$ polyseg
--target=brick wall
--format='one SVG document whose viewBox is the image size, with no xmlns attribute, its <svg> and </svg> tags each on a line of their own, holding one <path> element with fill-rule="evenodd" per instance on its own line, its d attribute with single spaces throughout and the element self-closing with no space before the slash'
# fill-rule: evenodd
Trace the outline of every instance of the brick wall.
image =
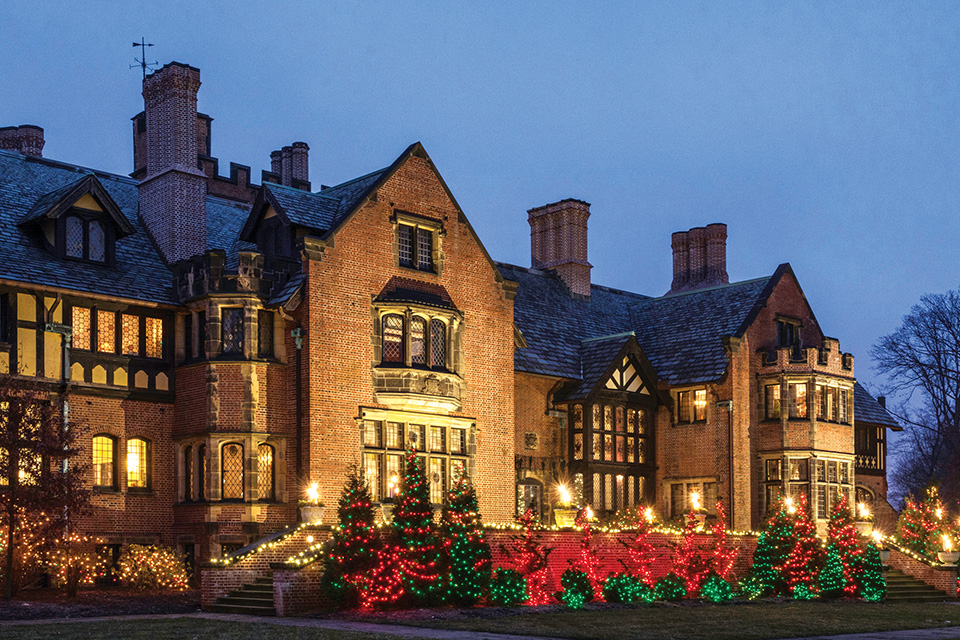
<svg viewBox="0 0 960 640">
<path fill-rule="evenodd" d="M 952 599 L 957 597 L 957 579 L 958 575 L 956 567 L 934 567 L 922 562 L 915 560 L 895 549 L 891 549 L 889 566 L 946 593 Z"/>
</svg>

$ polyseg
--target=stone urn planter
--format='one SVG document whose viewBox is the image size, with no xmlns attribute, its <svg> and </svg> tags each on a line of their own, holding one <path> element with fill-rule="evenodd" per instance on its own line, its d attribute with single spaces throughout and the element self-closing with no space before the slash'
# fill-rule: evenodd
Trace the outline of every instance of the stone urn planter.
<svg viewBox="0 0 960 640">
<path fill-rule="evenodd" d="M 325 505 L 304 505 L 300 506 L 301 522 L 308 524 L 321 524 L 325 510 Z"/>
<path fill-rule="evenodd" d="M 392 502 L 380 502 L 381 516 L 382 519 L 385 524 L 391 524 L 393 520 L 393 515 L 396 504 Z"/>
<path fill-rule="evenodd" d="M 561 527 L 575 527 L 576 517 L 578 510 L 574 508 L 564 507 L 558 507 L 554 509 L 554 517 L 556 526 Z"/>
<path fill-rule="evenodd" d="M 942 551 L 938 553 L 938 560 L 945 565 L 955 565 L 960 559 L 960 551 Z"/>
</svg>

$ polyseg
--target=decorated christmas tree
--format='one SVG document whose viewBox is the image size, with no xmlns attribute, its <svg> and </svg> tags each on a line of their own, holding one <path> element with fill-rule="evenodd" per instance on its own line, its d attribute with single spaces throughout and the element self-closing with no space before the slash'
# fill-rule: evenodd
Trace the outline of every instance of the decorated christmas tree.
<svg viewBox="0 0 960 640">
<path fill-rule="evenodd" d="M 843 566 L 843 571 L 846 582 L 843 590 L 847 596 L 856 596 L 860 589 L 860 578 L 863 567 L 863 550 L 860 544 L 858 532 L 845 494 L 840 491 L 836 503 L 831 511 L 828 527 L 828 543 L 836 548 L 840 560 Z"/>
<path fill-rule="evenodd" d="M 442 593 L 440 570 L 441 553 L 433 526 L 433 513 L 423 461 L 417 457 L 415 449 L 409 449 L 406 456 L 405 471 L 401 480 L 394 514 L 393 523 L 400 549 L 400 568 L 405 593 L 418 605 L 430 604 L 439 600 Z"/>
<path fill-rule="evenodd" d="M 466 605 L 476 604 L 488 589 L 491 577 L 491 550 L 485 539 L 475 490 L 464 477 L 459 477 L 449 492 L 442 513 L 442 524 L 446 590 L 446 601 Z"/>
<path fill-rule="evenodd" d="M 942 539 L 944 534 L 950 533 L 949 519 L 946 514 L 937 488 L 933 486 L 927 488 L 923 502 L 912 497 L 906 499 L 904 507 L 899 516 L 897 528 L 897 538 L 900 544 L 927 558 L 934 559 L 941 549 Z"/>
<path fill-rule="evenodd" d="M 806 595 L 814 590 L 815 579 L 823 558 L 823 550 L 816 532 L 816 525 L 812 519 L 806 495 L 801 493 L 797 505 L 788 508 L 788 513 L 791 508 L 795 509 L 793 524 L 794 545 L 783 567 L 783 572 L 788 588 L 796 597 L 798 585 L 804 585 L 805 590 L 801 591 L 800 599 L 806 599 Z"/>
<path fill-rule="evenodd" d="M 863 566 L 863 570 L 861 578 L 861 595 L 865 600 L 875 602 L 882 600 L 886 594 L 886 585 L 884 577 L 882 563 L 878 549 L 875 543 L 869 542 L 864 553 Z"/>
<path fill-rule="evenodd" d="M 695 537 L 699 524 L 692 509 L 687 517 L 687 523 L 681 540 L 675 547 L 673 561 L 673 573 L 683 580 L 686 592 L 692 596 L 698 593 L 701 584 L 711 569 L 711 558 L 707 557 L 700 546 L 696 542 Z"/>
<path fill-rule="evenodd" d="M 586 601 L 603 601 L 603 578 L 599 569 L 601 562 L 596 549 L 592 545 L 592 530 L 589 517 L 584 509 L 577 514 L 576 526 L 581 529 L 582 535 L 579 553 L 577 557 L 569 562 L 574 572 L 581 572 L 588 580 L 592 590 L 592 597 Z"/>
<path fill-rule="evenodd" d="M 630 575 L 638 579 L 644 584 L 652 588 L 655 584 L 651 568 L 655 558 L 654 554 L 655 548 L 648 540 L 653 520 L 652 511 L 648 511 L 646 517 L 635 519 L 636 532 L 631 542 L 626 542 L 617 537 L 617 541 L 627 550 L 627 557 L 619 560 L 625 571 Z"/>
<path fill-rule="evenodd" d="M 824 566 L 819 572 L 817 580 L 817 587 L 821 597 L 829 598 L 839 597 L 845 594 L 846 578 L 844 572 L 844 567 L 840 557 L 840 553 L 838 548 L 835 544 L 830 544 L 827 550 L 826 561 Z M 802 591 L 803 587 L 799 586 L 797 591 Z"/>
<path fill-rule="evenodd" d="M 330 545 L 330 550 L 325 560 L 323 583 L 324 590 L 329 597 L 348 606 L 360 604 L 361 592 L 364 588 L 362 578 L 377 565 L 381 542 L 376 529 L 371 494 L 357 465 L 351 465 L 338 504 L 338 525 Z"/>
<path fill-rule="evenodd" d="M 793 530 L 793 520 L 782 500 L 781 500 L 760 536 L 754 554 L 751 575 L 759 586 L 760 594 L 789 595 L 789 586 L 784 574 L 784 567 L 796 543 Z"/>
<path fill-rule="evenodd" d="M 552 599 L 545 587 L 547 578 L 548 557 L 553 548 L 545 548 L 539 541 L 534 528 L 537 518 L 532 510 L 529 509 L 516 518 L 523 528 L 523 534 L 511 537 L 512 543 L 508 546 L 501 544 L 501 548 L 511 565 L 526 581 L 527 604 L 536 606 L 550 603 Z"/>
</svg>

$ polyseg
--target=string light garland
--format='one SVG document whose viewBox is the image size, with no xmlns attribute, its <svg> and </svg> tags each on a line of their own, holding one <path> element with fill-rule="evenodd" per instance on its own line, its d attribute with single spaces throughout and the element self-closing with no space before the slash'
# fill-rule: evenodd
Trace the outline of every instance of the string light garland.
<svg viewBox="0 0 960 640">
<path fill-rule="evenodd" d="M 846 595 L 852 597 L 858 595 L 861 587 L 860 580 L 863 569 L 864 551 L 860 544 L 859 535 L 845 493 L 838 492 L 836 502 L 831 512 L 828 524 L 828 544 L 835 547 L 839 558 L 842 564 L 845 581 L 844 591 Z"/>
<path fill-rule="evenodd" d="M 456 481 L 447 494 L 441 514 L 441 527 L 444 558 L 444 572 L 446 588 L 445 601 L 470 606 L 480 601 L 488 589 L 491 577 L 492 555 L 485 537 L 475 489 L 462 475 Z"/>
<path fill-rule="evenodd" d="M 572 569 L 584 575 L 591 588 L 591 594 L 587 601 L 603 601 L 603 579 L 599 574 L 601 562 L 596 549 L 592 545 L 592 533 L 590 520 L 585 509 L 577 514 L 575 526 L 581 529 L 582 535 L 578 558 L 569 561 Z M 565 600 L 568 607 L 573 608 L 570 603 Z"/>
<path fill-rule="evenodd" d="M 788 588 L 796 599 L 806 600 L 815 595 L 815 579 L 823 558 L 823 549 L 816 531 L 816 525 L 812 518 L 808 502 L 805 494 L 801 493 L 793 514 L 793 534 L 794 544 L 784 564 L 782 569 Z M 800 589 L 801 584 L 804 588 Z"/>
<path fill-rule="evenodd" d="M 567 568 L 561 576 L 561 585 L 563 589 L 560 597 L 568 609 L 581 609 L 585 603 L 594 599 L 594 586 L 586 572 L 572 568 Z"/>
<path fill-rule="evenodd" d="M 553 549 L 547 548 L 540 544 L 536 533 L 540 528 L 535 527 L 536 517 L 531 509 L 527 509 L 523 514 L 517 517 L 518 523 L 524 534 L 516 536 L 512 536 L 510 545 L 501 547 L 507 557 L 508 561 L 513 567 L 526 581 L 526 591 L 527 597 L 526 604 L 536 606 L 550 603 L 552 599 L 545 587 L 547 579 L 548 558 Z"/>
<path fill-rule="evenodd" d="M 500 567 L 494 571 L 490 586 L 490 599 L 492 603 L 502 606 L 514 606 L 528 601 L 527 582 L 523 575 L 517 570 Z"/>
</svg>

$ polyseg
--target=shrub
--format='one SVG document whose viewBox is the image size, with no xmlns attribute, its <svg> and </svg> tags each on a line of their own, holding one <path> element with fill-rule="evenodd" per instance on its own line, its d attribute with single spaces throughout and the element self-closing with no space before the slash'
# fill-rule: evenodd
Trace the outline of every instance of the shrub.
<svg viewBox="0 0 960 640">
<path fill-rule="evenodd" d="M 714 573 L 709 575 L 704 581 L 700 589 L 700 595 L 711 602 L 716 603 L 725 602 L 731 600 L 733 596 L 731 587 L 729 583 L 718 575 Z"/>
<path fill-rule="evenodd" d="M 739 583 L 739 590 L 741 594 L 751 600 L 757 599 L 763 595 L 765 588 L 762 580 L 755 575 L 751 573 Z"/>
<path fill-rule="evenodd" d="M 593 588 L 587 575 L 585 572 L 570 568 L 564 571 L 561 577 L 561 585 L 563 588 L 561 598 L 568 608 L 575 609 L 581 608 L 585 602 L 590 602 L 593 598 Z"/>
<path fill-rule="evenodd" d="M 153 589 L 187 589 L 189 578 L 183 557 L 173 549 L 160 545 L 149 546 L 130 544 L 122 553 L 118 562 L 121 580 L 128 585 L 140 590 Z"/>
<path fill-rule="evenodd" d="M 609 602 L 616 602 L 627 603 L 634 602 L 641 598 L 641 581 L 635 577 L 625 573 L 619 573 L 608 578 L 604 584 L 603 593 L 605 600 Z M 649 587 L 644 586 L 647 592 L 650 592 Z"/>
<path fill-rule="evenodd" d="M 797 600 L 811 600 L 817 597 L 816 592 L 806 583 L 801 582 L 795 585 L 792 590 L 793 597 Z"/>
<path fill-rule="evenodd" d="M 490 585 L 490 600 L 495 604 L 505 606 L 515 606 L 527 600 L 527 585 L 526 580 L 517 570 L 501 568 L 495 569 Z"/>
<path fill-rule="evenodd" d="M 654 598 L 659 601 L 680 601 L 686 594 L 686 588 L 683 580 L 672 572 L 657 580 L 654 589 Z"/>
</svg>

